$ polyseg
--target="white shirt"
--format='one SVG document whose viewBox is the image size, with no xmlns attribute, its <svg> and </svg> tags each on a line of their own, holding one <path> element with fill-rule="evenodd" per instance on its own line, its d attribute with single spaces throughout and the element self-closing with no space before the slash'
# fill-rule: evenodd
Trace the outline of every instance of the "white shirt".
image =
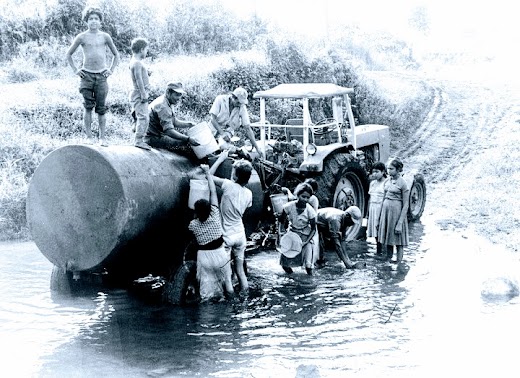
<svg viewBox="0 0 520 378">
<path fill-rule="evenodd" d="M 228 179 L 225 178 L 221 186 L 223 193 L 221 199 L 220 208 L 222 219 L 222 225 L 225 236 L 230 236 L 246 232 L 242 221 L 242 217 L 246 209 L 252 205 L 252 191 Z"/>
</svg>

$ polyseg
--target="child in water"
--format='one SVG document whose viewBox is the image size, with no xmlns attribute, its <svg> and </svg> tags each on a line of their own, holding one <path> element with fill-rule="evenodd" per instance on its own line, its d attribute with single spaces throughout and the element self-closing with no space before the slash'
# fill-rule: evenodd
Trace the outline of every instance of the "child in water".
<svg viewBox="0 0 520 378">
<path fill-rule="evenodd" d="M 195 217 L 190 223 L 188 228 L 194 235 L 198 245 L 197 260 L 197 278 L 200 284 L 200 295 L 202 301 L 221 296 L 223 285 L 228 296 L 233 298 L 234 294 L 231 277 L 232 273 L 229 256 L 225 249 L 221 219 L 221 215 L 219 210 L 217 193 L 214 181 L 207 165 L 200 165 L 205 173 L 208 182 L 210 193 L 210 200 L 202 199 L 197 200 L 194 205 Z"/>
<path fill-rule="evenodd" d="M 379 221 L 378 217 L 380 213 L 384 194 L 384 184 L 386 177 L 386 169 L 384 163 L 378 162 L 372 166 L 372 180 L 369 187 L 369 211 L 367 229 L 367 237 L 374 237 L 376 241 L 376 253 L 378 256 L 382 255 L 382 244 L 378 241 L 377 230 L 377 226 Z"/>
<path fill-rule="evenodd" d="M 384 194 L 379 219 L 377 236 L 379 241 L 383 246 L 384 260 L 399 263 L 403 260 L 403 248 L 408 245 L 408 225 L 407 220 L 409 189 L 405 181 L 401 176 L 403 168 L 403 163 L 397 158 L 391 158 L 387 164 L 387 172 L 389 176 L 384 182 Z M 397 257 L 396 261 L 391 261 L 393 253 L 393 246 L 396 246 L 397 252 Z"/>
</svg>

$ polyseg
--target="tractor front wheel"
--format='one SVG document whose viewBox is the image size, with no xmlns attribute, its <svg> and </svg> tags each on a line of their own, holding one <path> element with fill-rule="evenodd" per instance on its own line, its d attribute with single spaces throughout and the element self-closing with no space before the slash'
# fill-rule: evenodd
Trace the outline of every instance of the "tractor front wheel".
<svg viewBox="0 0 520 378">
<path fill-rule="evenodd" d="M 358 162 L 349 153 L 335 153 L 327 158 L 324 163 L 324 168 L 322 174 L 316 178 L 318 185 L 318 198 L 320 203 L 320 207 L 325 207 L 329 206 L 344 210 L 353 205 L 358 206 L 363 216 L 366 212 L 367 205 L 368 181 L 365 172 Z M 365 234 L 360 223 L 348 228 L 345 236 L 345 240 L 356 240 L 362 238 Z"/>
</svg>

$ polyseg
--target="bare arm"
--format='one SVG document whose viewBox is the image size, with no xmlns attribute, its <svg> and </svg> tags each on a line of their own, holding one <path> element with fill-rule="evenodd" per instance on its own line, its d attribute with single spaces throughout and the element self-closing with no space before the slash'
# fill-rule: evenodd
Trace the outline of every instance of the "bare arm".
<svg viewBox="0 0 520 378">
<path fill-rule="evenodd" d="M 316 219 L 314 218 L 310 220 L 309 223 L 311 227 L 311 231 L 309 235 L 307 236 L 306 240 L 303 241 L 303 246 L 304 246 L 310 242 L 314 236 L 314 235 L 316 231 Z"/>
<path fill-rule="evenodd" d="M 148 96 L 146 92 L 142 75 L 143 70 L 143 66 L 140 62 L 136 61 L 135 60 L 131 67 L 131 71 L 136 83 L 140 93 L 141 101 L 142 103 L 147 102 Z"/>
<path fill-rule="evenodd" d="M 214 162 L 209 171 L 210 173 L 213 177 L 216 184 L 216 185 L 221 186 L 224 181 L 224 179 L 214 176 L 218 168 L 222 163 L 224 161 L 228 158 L 228 153 L 230 153 L 226 150 L 222 151 L 216 161 Z"/>
<path fill-rule="evenodd" d="M 110 67 L 109 66 L 110 75 L 119 63 L 120 59 L 120 56 L 110 35 L 106 34 L 105 39 L 106 37 L 106 43 L 113 55 L 112 61 Z"/>
<path fill-rule="evenodd" d="M 395 231 L 396 233 L 400 233 L 402 229 L 403 223 L 405 221 L 409 207 L 409 199 L 410 191 L 405 183 L 404 185 L 401 189 L 402 195 L 402 202 L 403 204 L 398 222 L 397 222 Z"/>
<path fill-rule="evenodd" d="M 178 139 L 187 143 L 191 142 L 190 141 L 190 138 L 186 135 L 172 128 L 171 128 L 164 130 L 164 134 L 165 134 L 172 138 L 177 139 Z"/>
<path fill-rule="evenodd" d="M 194 123 L 189 121 L 186 121 L 178 120 L 176 117 L 173 122 L 174 126 L 182 128 L 190 127 L 194 126 Z"/>
<path fill-rule="evenodd" d="M 256 142 L 255 138 L 254 133 L 250 125 L 243 125 L 246 131 L 247 136 L 249 140 L 250 140 L 252 145 L 261 156 L 263 156 L 263 155 Z"/>
<path fill-rule="evenodd" d="M 82 41 L 81 34 L 80 34 L 78 35 L 77 35 L 72 44 L 69 48 L 66 54 L 67 60 L 70 66 L 73 70 L 75 74 L 79 75 L 79 70 L 76 66 L 73 60 L 72 55 L 76 52 L 77 48 L 81 45 Z"/>
<path fill-rule="evenodd" d="M 217 130 L 218 134 L 218 135 L 222 135 L 224 138 L 224 131 L 223 129 L 217 121 L 216 116 L 213 114 L 211 114 L 211 119 L 210 121 L 214 128 Z M 228 138 L 229 140 L 229 137 Z"/>
<path fill-rule="evenodd" d="M 204 164 L 201 167 L 205 173 L 207 179 L 210 192 L 210 204 L 216 206 L 218 206 L 218 198 L 215 183 L 213 177 L 213 176 L 209 171 L 209 166 Z"/>
</svg>

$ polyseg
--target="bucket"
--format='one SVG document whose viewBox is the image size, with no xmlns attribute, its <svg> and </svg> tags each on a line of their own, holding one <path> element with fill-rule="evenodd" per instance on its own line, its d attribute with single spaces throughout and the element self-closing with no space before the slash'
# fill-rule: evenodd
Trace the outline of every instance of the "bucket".
<svg viewBox="0 0 520 378">
<path fill-rule="evenodd" d="M 209 200 L 210 196 L 210 193 L 208 185 L 208 181 L 205 179 L 190 179 L 190 189 L 189 193 L 188 206 L 190 209 L 194 209 L 194 205 L 196 201 L 200 199 L 204 199 Z"/>
<path fill-rule="evenodd" d="M 279 194 L 274 194 L 270 195 L 271 205 L 272 203 L 273 212 L 278 215 L 281 214 L 283 210 L 283 206 L 287 203 L 288 203 L 288 198 L 286 194 L 281 193 Z"/>
<path fill-rule="evenodd" d="M 219 149 L 219 145 L 215 139 L 208 123 L 206 122 L 202 122 L 188 129 L 187 135 L 192 138 L 200 144 L 199 146 L 192 146 L 193 151 L 199 159 L 203 158 Z"/>
</svg>

